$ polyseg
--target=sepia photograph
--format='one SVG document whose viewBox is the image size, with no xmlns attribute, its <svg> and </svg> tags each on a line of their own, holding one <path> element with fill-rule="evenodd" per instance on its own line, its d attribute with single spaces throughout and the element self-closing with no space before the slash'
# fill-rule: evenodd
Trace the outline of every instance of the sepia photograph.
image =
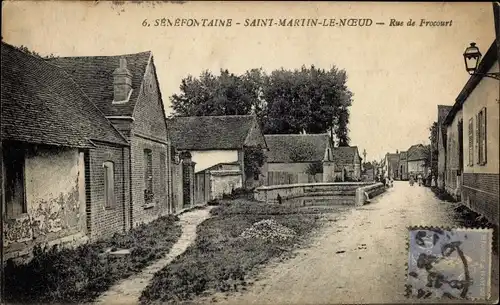
<svg viewBox="0 0 500 305">
<path fill-rule="evenodd" d="M 0 219 L 1 243 L 0 304 L 119 304 L 142 305 L 173 304 L 283 304 L 498 303 L 499 294 L 498 241 L 500 174 L 500 2 L 181 1 L 49 1 L 11 0 L 2 2 L 0 143 Z"/>
</svg>

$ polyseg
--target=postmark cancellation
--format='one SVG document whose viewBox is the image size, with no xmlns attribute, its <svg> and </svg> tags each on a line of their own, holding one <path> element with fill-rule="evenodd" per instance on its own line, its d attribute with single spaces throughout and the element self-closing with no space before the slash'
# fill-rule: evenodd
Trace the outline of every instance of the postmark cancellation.
<svg viewBox="0 0 500 305">
<path fill-rule="evenodd" d="M 409 227 L 407 280 L 406 287 L 406 297 L 413 299 L 446 300 L 488 300 L 491 296 L 490 286 L 491 282 L 491 257 L 493 229 L 453 228 L 421 227 Z"/>
</svg>

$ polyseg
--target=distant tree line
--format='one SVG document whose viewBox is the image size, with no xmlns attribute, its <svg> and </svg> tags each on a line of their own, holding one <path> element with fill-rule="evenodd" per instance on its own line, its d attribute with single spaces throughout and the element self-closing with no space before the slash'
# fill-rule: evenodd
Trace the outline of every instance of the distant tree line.
<svg viewBox="0 0 500 305">
<path fill-rule="evenodd" d="M 221 70 L 218 76 L 209 71 L 202 72 L 198 77 L 188 76 L 181 81 L 180 94 L 175 94 L 170 97 L 175 116 L 243 115 L 255 114 L 259 120 L 265 134 L 297 134 L 304 131 L 313 134 L 331 132 L 340 146 L 348 146 L 350 141 L 348 133 L 349 113 L 353 95 L 346 85 L 347 73 L 333 66 L 330 70 L 319 69 L 314 66 L 308 68 L 304 66 L 299 69 L 292 70 L 278 69 L 268 74 L 261 69 L 251 69 L 241 75 L 237 75 L 226 70 Z"/>
<path fill-rule="evenodd" d="M 55 58 L 58 57 L 51 53 L 50 55 L 44 56 L 40 55 L 38 52 L 31 50 L 27 47 L 23 45 L 19 46 L 13 46 L 17 49 L 27 54 L 43 59 Z"/>
</svg>

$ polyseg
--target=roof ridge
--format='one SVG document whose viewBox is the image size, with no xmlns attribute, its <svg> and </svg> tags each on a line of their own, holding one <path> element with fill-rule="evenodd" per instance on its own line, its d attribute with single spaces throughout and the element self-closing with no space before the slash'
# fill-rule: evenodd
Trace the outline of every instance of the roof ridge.
<svg viewBox="0 0 500 305">
<path fill-rule="evenodd" d="M 123 54 L 109 55 L 92 55 L 72 56 L 58 56 L 54 58 L 48 58 L 44 60 L 47 61 L 51 61 L 59 59 L 70 59 L 89 58 L 93 58 L 104 57 L 108 58 L 112 57 L 129 56 L 143 54 L 152 54 L 152 51 L 150 50 L 146 50 L 148 51 L 144 51 L 132 53 Z"/>
<path fill-rule="evenodd" d="M 68 79 L 83 96 L 85 98 L 89 101 L 92 107 L 97 110 L 102 117 L 111 127 L 114 130 L 118 133 L 119 137 L 123 139 L 127 144 L 128 142 L 126 139 L 111 122 L 107 119 L 102 111 L 95 104 L 85 93 L 75 81 L 70 74 L 63 69 L 56 65 L 55 65 L 44 59 L 24 52 L 9 44 L 2 42 L 3 43 L 11 48 L 16 51 L 31 56 L 35 60 L 43 63 L 50 66 Z"/>
<path fill-rule="evenodd" d="M 326 133 L 322 133 L 320 134 L 266 134 L 263 136 L 330 136 Z"/>
<path fill-rule="evenodd" d="M 256 116 L 251 114 L 247 114 L 245 115 L 220 115 L 202 116 L 172 116 L 171 119 L 180 118 L 198 118 L 202 117 L 209 118 L 228 117 L 254 117 Z"/>
</svg>

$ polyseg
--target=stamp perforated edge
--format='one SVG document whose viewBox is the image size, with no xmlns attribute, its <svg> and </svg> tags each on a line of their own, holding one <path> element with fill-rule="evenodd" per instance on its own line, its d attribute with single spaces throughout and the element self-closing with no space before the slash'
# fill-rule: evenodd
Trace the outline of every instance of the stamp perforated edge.
<svg viewBox="0 0 500 305">
<path fill-rule="evenodd" d="M 492 301 L 491 288 L 492 262 L 493 240 L 493 236 L 494 232 L 492 228 L 482 227 L 472 228 L 474 227 L 461 227 L 443 226 L 443 227 L 431 225 L 432 226 L 424 225 L 416 225 L 412 226 L 407 226 L 407 233 L 408 233 L 406 241 L 407 258 L 405 264 L 405 278 L 407 282 L 408 276 L 408 270 L 409 266 L 408 262 L 408 258 L 410 247 L 410 231 L 419 230 L 435 230 L 452 231 L 450 230 L 459 231 L 466 231 L 483 232 L 487 233 L 488 241 L 490 246 L 488 254 L 488 262 L 490 269 L 488 278 L 487 283 L 488 283 L 487 288 L 487 295 L 486 299 L 474 297 L 470 298 L 470 300 L 475 301 Z M 409 285 L 405 282 L 405 296 L 409 299 Z"/>
</svg>

